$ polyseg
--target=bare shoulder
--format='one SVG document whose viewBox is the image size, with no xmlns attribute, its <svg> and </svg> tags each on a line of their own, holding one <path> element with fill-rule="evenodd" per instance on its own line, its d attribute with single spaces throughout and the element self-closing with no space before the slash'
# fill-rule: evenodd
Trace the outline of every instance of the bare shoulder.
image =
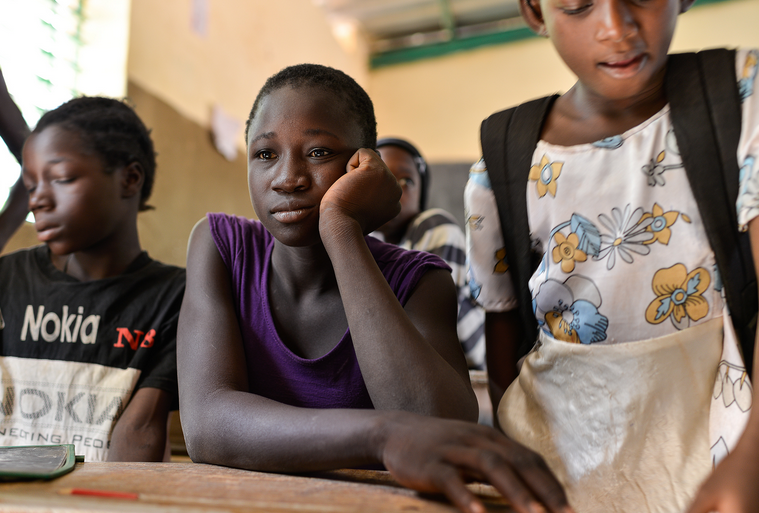
<svg viewBox="0 0 759 513">
<path fill-rule="evenodd" d="M 204 217 L 197 221 L 190 233 L 188 245 L 188 252 L 193 250 L 208 243 L 213 243 L 208 217 Z"/>
<path fill-rule="evenodd" d="M 206 216 L 196 223 L 191 232 L 188 243 L 187 260 L 188 290 L 192 284 L 191 278 L 210 272 L 219 271 L 225 269 L 220 254 L 212 235 L 209 221 Z"/>
</svg>

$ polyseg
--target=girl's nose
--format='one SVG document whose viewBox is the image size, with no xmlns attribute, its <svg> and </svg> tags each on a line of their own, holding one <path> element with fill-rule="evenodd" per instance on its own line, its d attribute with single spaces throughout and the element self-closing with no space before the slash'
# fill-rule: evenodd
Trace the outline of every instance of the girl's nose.
<svg viewBox="0 0 759 513">
<path fill-rule="evenodd" d="M 48 208 L 53 205 L 53 203 L 50 186 L 43 181 L 41 181 L 35 185 L 33 190 L 29 194 L 29 210 L 33 212 L 36 210 Z"/>
<path fill-rule="evenodd" d="M 272 183 L 272 187 L 276 192 L 292 193 L 297 191 L 306 190 L 310 184 L 310 180 L 306 164 L 295 157 L 291 157 L 282 159 L 277 175 Z"/>
<path fill-rule="evenodd" d="M 606 0 L 596 5 L 601 8 L 596 10 L 600 17 L 597 36 L 600 41 L 621 42 L 637 33 L 637 25 L 625 0 Z"/>
</svg>

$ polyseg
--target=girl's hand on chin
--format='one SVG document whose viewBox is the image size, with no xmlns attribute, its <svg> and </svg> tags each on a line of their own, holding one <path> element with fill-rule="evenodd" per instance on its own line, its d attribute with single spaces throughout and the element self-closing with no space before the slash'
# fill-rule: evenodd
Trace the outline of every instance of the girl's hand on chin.
<svg viewBox="0 0 759 513">
<path fill-rule="evenodd" d="M 375 151 L 366 148 L 357 150 L 348 163 L 346 174 L 339 178 L 327 191 L 321 201 L 320 208 L 320 231 L 334 223 L 344 220 L 352 220 L 358 223 L 365 235 L 369 233 L 397 215 L 400 210 L 400 199 L 402 191 L 395 178 Z"/>
</svg>

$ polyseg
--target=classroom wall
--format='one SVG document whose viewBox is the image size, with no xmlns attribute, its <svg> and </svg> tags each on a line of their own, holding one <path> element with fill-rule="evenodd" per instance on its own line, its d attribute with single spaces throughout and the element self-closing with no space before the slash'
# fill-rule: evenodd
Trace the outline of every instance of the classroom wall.
<svg viewBox="0 0 759 513">
<path fill-rule="evenodd" d="M 374 101 L 381 135 L 402 135 L 414 141 L 431 163 L 458 163 L 471 162 L 479 157 L 479 128 L 481 121 L 491 113 L 532 98 L 567 90 L 574 82 L 572 75 L 558 58 L 549 40 L 535 38 L 515 43 L 489 47 L 428 60 L 387 67 L 371 71 L 369 75 L 369 91 Z M 733 0 L 726 2 L 697 6 L 681 16 L 673 43 L 673 51 L 679 51 L 717 46 L 759 47 L 759 0 Z"/>
<path fill-rule="evenodd" d="M 312 0 L 222 0 L 132 0 L 130 43 L 128 65 L 129 80 L 172 105 L 178 112 L 201 125 L 208 125 L 212 105 L 218 104 L 228 113 L 241 120 L 246 119 L 257 92 L 269 76 L 289 65 L 307 62 L 316 62 L 343 70 L 365 86 L 368 74 L 366 48 L 359 39 L 346 41 L 343 45 L 336 39 L 322 9 L 316 6 Z M 192 29 L 193 5 L 207 5 L 207 30 L 205 36 Z"/>
</svg>

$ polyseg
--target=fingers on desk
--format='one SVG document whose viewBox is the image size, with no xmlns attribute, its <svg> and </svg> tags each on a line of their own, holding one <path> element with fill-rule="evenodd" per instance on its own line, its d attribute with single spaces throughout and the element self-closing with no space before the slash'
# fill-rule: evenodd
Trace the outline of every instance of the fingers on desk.
<svg viewBox="0 0 759 513">
<path fill-rule="evenodd" d="M 445 467 L 439 471 L 437 478 L 437 488 L 456 506 L 461 510 L 467 513 L 485 513 L 485 509 L 481 501 L 466 487 L 461 475 L 453 467 Z"/>
<path fill-rule="evenodd" d="M 547 511 L 554 513 L 569 513 L 573 510 L 569 507 L 563 488 L 540 456 L 509 440 L 511 447 L 504 447 L 502 439 L 496 448 L 459 450 L 449 456 L 451 463 L 475 477 L 491 484 L 504 496 L 519 513 L 536 513 Z M 481 503 L 463 484 L 461 472 L 457 472 L 451 467 L 457 482 L 446 472 L 440 484 L 442 490 L 450 500 L 463 510 L 473 513 L 484 511 Z M 475 509 L 467 504 L 476 504 Z"/>
</svg>

